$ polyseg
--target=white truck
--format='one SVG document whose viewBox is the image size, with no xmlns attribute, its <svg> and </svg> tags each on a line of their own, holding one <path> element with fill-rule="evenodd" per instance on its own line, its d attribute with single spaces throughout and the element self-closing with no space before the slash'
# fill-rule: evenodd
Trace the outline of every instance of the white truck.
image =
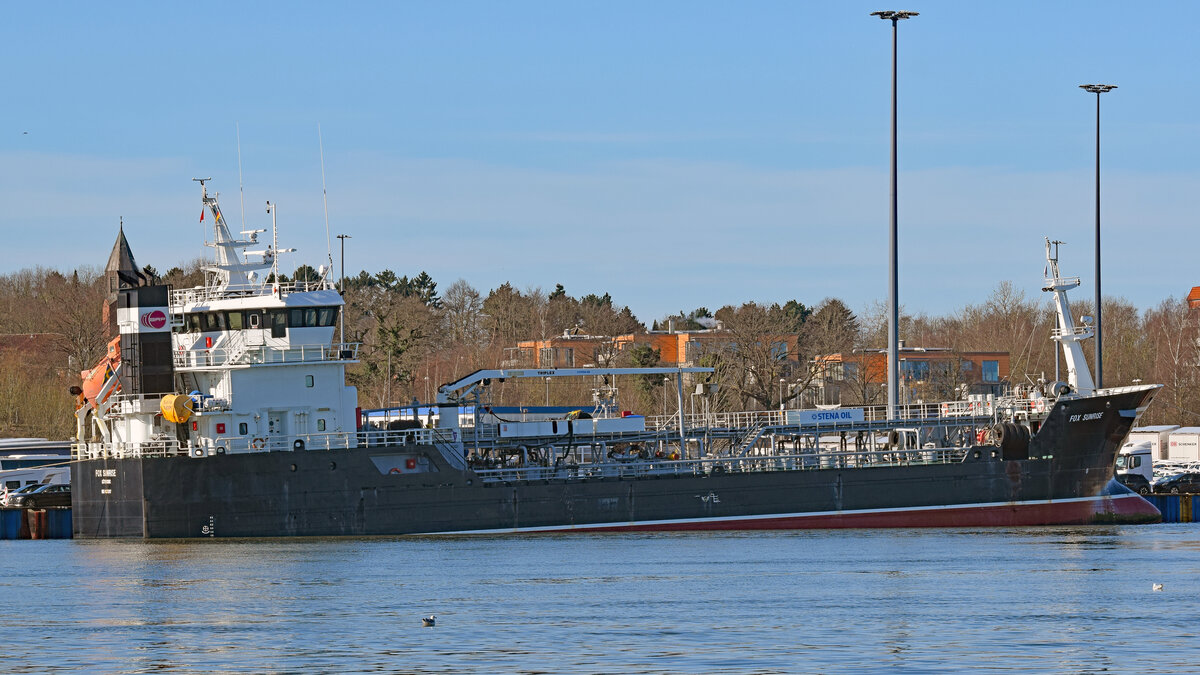
<svg viewBox="0 0 1200 675">
<path fill-rule="evenodd" d="M 1143 442 L 1150 443 L 1153 460 L 1169 460 L 1169 438 L 1171 433 L 1179 429 L 1181 425 L 1155 425 L 1153 426 L 1134 427 L 1130 432 L 1127 438 L 1127 444 L 1137 444 Z"/>
<path fill-rule="evenodd" d="M 1140 494 L 1145 495 L 1151 493 L 1151 483 L 1153 479 L 1153 450 L 1152 443 L 1148 441 L 1132 442 L 1126 443 L 1120 451 L 1116 461 L 1116 477 L 1119 482 Z"/>
</svg>

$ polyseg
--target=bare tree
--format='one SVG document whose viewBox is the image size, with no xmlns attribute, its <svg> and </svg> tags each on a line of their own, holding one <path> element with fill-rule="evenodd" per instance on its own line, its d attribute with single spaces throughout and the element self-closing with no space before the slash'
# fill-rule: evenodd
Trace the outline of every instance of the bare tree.
<svg viewBox="0 0 1200 675">
<path fill-rule="evenodd" d="M 765 306 L 750 302 L 737 307 L 725 306 L 715 314 L 716 318 L 722 321 L 729 337 L 725 343 L 709 345 L 707 359 L 716 370 L 721 388 L 737 394 L 741 404 L 768 409 L 777 407 L 787 395 L 785 383 L 797 370 L 797 355 L 792 351 L 796 335 L 787 330 L 795 325 L 779 305 Z"/>
<path fill-rule="evenodd" d="M 486 342 L 487 334 L 483 324 L 483 299 L 479 292 L 463 279 L 459 279 L 448 288 L 442 298 L 442 313 L 447 341 L 453 346 L 481 346 Z"/>
<path fill-rule="evenodd" d="M 1175 420 L 1177 424 L 1200 424 L 1200 355 L 1197 344 L 1199 334 L 1196 312 L 1188 309 L 1187 304 L 1173 298 L 1164 301 L 1156 308 L 1147 312 L 1144 333 L 1153 346 L 1154 356 L 1153 381 L 1165 384 L 1164 389 L 1150 408 L 1151 418 L 1163 421 Z"/>
</svg>

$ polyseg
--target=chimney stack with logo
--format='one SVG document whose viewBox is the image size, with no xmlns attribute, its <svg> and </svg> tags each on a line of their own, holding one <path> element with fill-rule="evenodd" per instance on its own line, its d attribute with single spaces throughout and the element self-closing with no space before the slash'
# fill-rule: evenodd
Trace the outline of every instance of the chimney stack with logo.
<svg viewBox="0 0 1200 675">
<path fill-rule="evenodd" d="M 122 227 L 106 267 L 105 275 L 109 293 L 104 307 L 104 322 L 109 338 L 120 335 L 121 361 L 123 365 L 120 374 L 122 391 L 128 395 L 160 395 L 174 392 L 174 381 L 169 304 L 169 287 L 161 284 L 151 285 L 154 280 L 137 266 Z"/>
</svg>

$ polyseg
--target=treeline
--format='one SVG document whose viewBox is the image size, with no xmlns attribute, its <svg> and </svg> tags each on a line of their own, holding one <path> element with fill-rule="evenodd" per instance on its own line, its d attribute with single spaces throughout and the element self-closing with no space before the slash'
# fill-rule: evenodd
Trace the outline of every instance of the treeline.
<svg viewBox="0 0 1200 675">
<path fill-rule="evenodd" d="M 359 363 L 347 371 L 365 409 L 434 399 L 437 387 L 481 368 L 538 367 L 539 354 L 516 349 L 519 342 L 564 335 L 612 336 L 646 331 L 647 325 L 607 294 L 574 296 L 560 284 L 550 291 L 504 284 L 483 294 L 461 278 L 442 290 L 425 271 L 408 278 L 386 270 L 373 274 L 364 271 L 345 279 L 345 341 L 359 344 Z M 684 406 L 707 405 L 710 410 L 769 409 L 833 401 L 812 364 L 817 355 L 886 347 L 886 307 L 877 303 L 856 314 L 838 299 L 828 299 L 809 305 L 796 300 L 772 305 L 749 302 L 712 311 L 703 307 L 652 320 L 650 330 L 699 330 L 719 326 L 727 339 L 704 343 L 693 359 L 716 370 L 700 403 L 685 391 Z M 46 269 L 23 270 L 0 278 L 0 436 L 68 437 L 74 434 L 73 404 L 67 390 L 105 349 L 100 318 L 105 290 L 101 270 L 82 268 L 66 274 Z M 1170 299 L 1142 310 L 1121 299 L 1106 299 L 1104 310 L 1106 386 L 1157 382 L 1166 385 L 1142 423 L 1200 424 L 1200 355 L 1196 317 L 1182 300 Z M 1049 337 L 1055 319 L 1048 296 L 1030 296 L 1005 281 L 984 301 L 943 316 L 901 314 L 900 336 L 909 346 L 944 347 L 956 352 L 999 351 L 1010 353 L 1013 385 L 1054 379 L 1056 350 Z M 678 395 L 673 384 L 644 375 L 603 382 L 512 380 L 489 387 L 484 402 L 495 405 L 538 404 L 587 405 L 616 391 L 620 408 L 653 415 L 677 411 Z M 626 367 L 660 365 L 663 356 L 648 345 L 583 356 L 576 363 Z M 858 382 L 848 375 L 837 395 L 844 404 L 882 403 L 883 389 L 860 372 Z M 203 282 L 200 260 L 167 270 L 160 278 L 180 289 Z M 950 369 L 940 390 L 922 392 L 930 401 L 954 391 L 958 369 Z M 315 281 L 318 271 L 302 265 L 289 278 Z M 1076 316 L 1093 311 L 1082 299 L 1075 304 Z"/>
</svg>

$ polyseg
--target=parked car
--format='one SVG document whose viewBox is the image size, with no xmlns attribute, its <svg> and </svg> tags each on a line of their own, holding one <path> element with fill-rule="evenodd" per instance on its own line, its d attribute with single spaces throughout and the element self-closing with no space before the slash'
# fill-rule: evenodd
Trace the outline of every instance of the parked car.
<svg viewBox="0 0 1200 675">
<path fill-rule="evenodd" d="M 38 483 L 32 483 L 15 489 L 8 489 L 0 498 L 0 506 L 9 507 L 14 506 L 13 501 L 18 495 L 27 494 L 35 490 L 42 488 L 46 484 Z"/>
<path fill-rule="evenodd" d="M 1200 473 L 1193 472 L 1189 472 L 1156 481 L 1153 487 L 1154 492 L 1159 493 L 1200 493 Z"/>
<path fill-rule="evenodd" d="M 1119 482 L 1135 492 L 1142 495 L 1146 495 L 1151 493 L 1151 485 L 1149 481 L 1143 474 L 1137 473 L 1119 473 L 1115 476 Z"/>
<path fill-rule="evenodd" d="M 70 484 L 49 484 L 41 486 L 35 490 L 17 495 L 10 501 L 11 506 L 19 508 L 43 508 L 53 506 L 71 506 L 71 500 Z"/>
</svg>

